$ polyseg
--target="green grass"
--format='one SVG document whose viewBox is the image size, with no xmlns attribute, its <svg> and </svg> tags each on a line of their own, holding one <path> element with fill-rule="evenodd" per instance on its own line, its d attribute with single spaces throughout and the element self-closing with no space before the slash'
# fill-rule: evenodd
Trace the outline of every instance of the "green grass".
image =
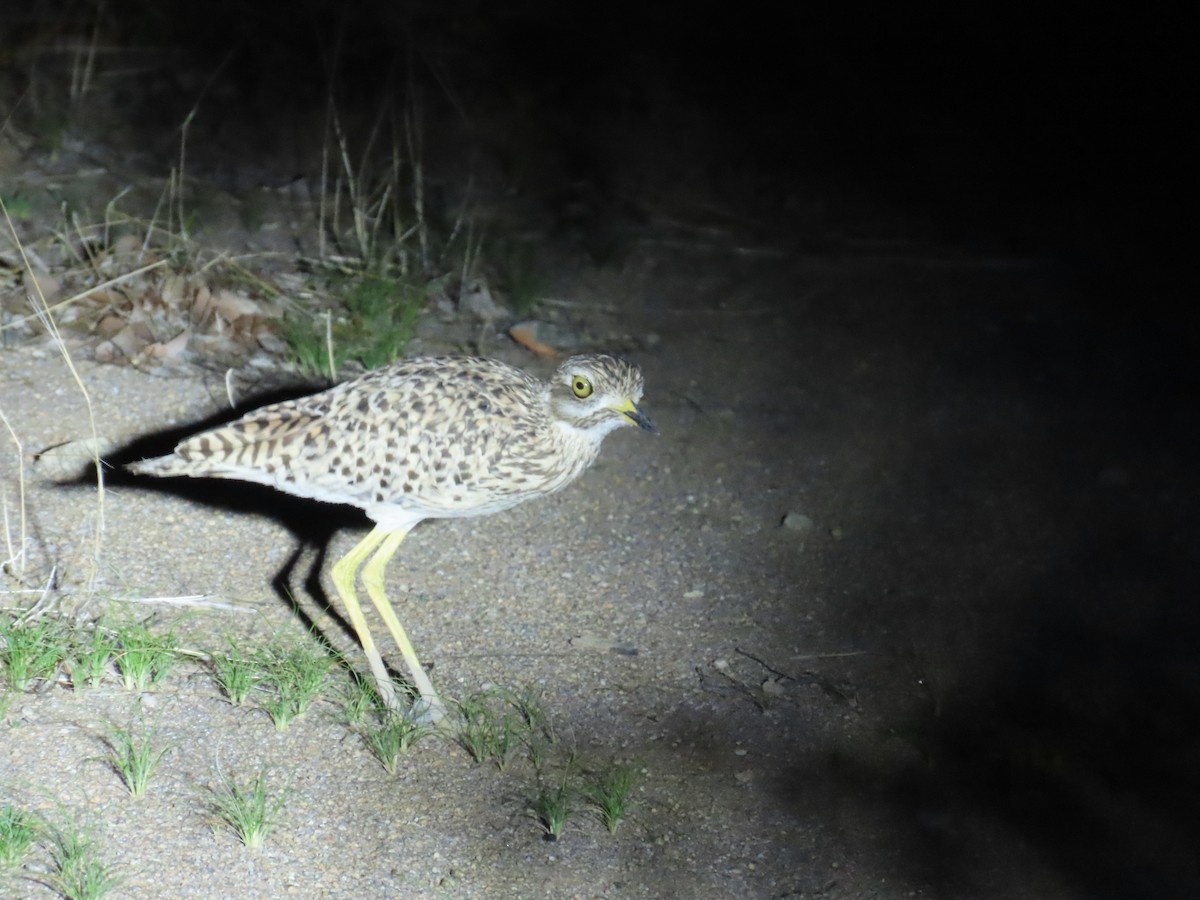
<svg viewBox="0 0 1200 900">
<path fill-rule="evenodd" d="M 64 629 L 59 623 L 47 620 L 21 622 L 10 618 L 0 623 L 0 663 L 9 686 L 16 691 L 26 691 L 37 682 L 52 677 L 68 654 L 68 643 Z"/>
<path fill-rule="evenodd" d="M 565 777 L 554 787 L 543 785 L 533 803 L 532 814 L 545 830 L 545 838 L 549 841 L 557 841 L 561 835 L 566 823 L 575 811 L 575 792 L 569 785 Z"/>
<path fill-rule="evenodd" d="M 534 770 L 542 771 L 559 741 L 541 704 L 539 692 L 529 687 L 519 691 L 502 688 L 495 688 L 467 696 L 456 704 L 460 722 L 455 738 L 477 763 L 491 761 L 503 772 L 523 748 Z"/>
<path fill-rule="evenodd" d="M 221 789 L 213 792 L 213 809 L 220 820 L 233 831 L 248 849 L 260 848 L 278 820 L 287 800 L 287 790 L 272 800 L 267 791 L 265 773 L 260 773 L 248 787 L 244 787 L 231 780 L 225 780 Z"/>
<path fill-rule="evenodd" d="M 388 709 L 379 698 L 374 682 L 352 673 L 352 681 L 347 693 L 343 708 L 343 717 L 347 726 L 361 737 L 368 749 L 382 764 L 389 774 L 396 775 L 399 756 L 420 740 L 434 733 L 436 727 L 416 720 L 411 707 L 399 711 Z"/>
<path fill-rule="evenodd" d="M 150 779 L 162 758 L 171 748 L 167 746 L 153 747 L 154 732 L 141 728 L 141 735 L 135 735 L 132 728 L 120 728 L 113 726 L 106 740 L 109 750 L 108 764 L 121 778 L 132 796 L 136 798 L 143 795 Z"/>
<path fill-rule="evenodd" d="M 21 861 L 38 836 L 39 830 L 32 815 L 7 804 L 0 806 L 0 871 L 15 868 Z"/>
<path fill-rule="evenodd" d="M 363 678 L 354 670 L 350 668 L 351 682 L 346 692 L 343 708 L 343 718 L 348 727 L 355 730 L 379 717 L 387 710 L 380 699 L 373 681 Z"/>
<path fill-rule="evenodd" d="M 540 692 L 535 689 L 527 687 L 520 692 L 507 692 L 507 699 L 523 726 L 522 737 L 527 753 L 527 757 L 535 770 L 541 771 L 547 762 L 548 755 L 558 741 L 542 705 Z"/>
<path fill-rule="evenodd" d="M 335 317 L 328 334 L 324 317 L 298 313 L 284 319 L 282 333 L 302 369 L 328 377 L 334 377 L 329 368 L 329 345 L 331 340 L 335 368 L 355 360 L 368 369 L 378 368 L 399 358 L 415 333 L 416 324 L 427 299 L 424 285 L 413 281 L 377 274 L 363 274 L 334 283 L 330 292 L 340 298 L 345 314 Z"/>
<path fill-rule="evenodd" d="M 463 699 L 457 704 L 460 721 L 457 737 L 458 742 L 468 753 L 476 763 L 494 762 L 499 770 L 504 771 L 517 751 L 526 744 L 523 739 L 529 731 L 527 723 L 509 701 L 510 693 L 498 690 L 492 690 L 479 693 Z"/>
<path fill-rule="evenodd" d="M 596 774 L 593 780 L 583 788 L 582 793 L 597 817 L 610 833 L 615 833 L 625 816 L 629 795 L 640 779 L 637 771 L 629 765 L 616 764 Z"/>
<path fill-rule="evenodd" d="M 95 844 L 89 836 L 70 826 L 49 828 L 49 835 L 51 840 L 52 870 L 45 876 L 44 883 L 69 900 L 100 900 L 114 890 L 122 880 L 114 874 L 110 866 L 98 857 Z"/>
<path fill-rule="evenodd" d="M 399 756 L 419 740 L 433 733 L 433 727 L 415 720 L 409 711 L 399 712 L 387 710 L 382 713 L 382 721 L 368 726 L 362 730 L 363 739 L 371 753 L 383 764 L 386 771 L 392 775 L 396 775 Z"/>
<path fill-rule="evenodd" d="M 260 675 L 259 665 L 253 656 L 245 655 L 234 640 L 230 640 L 227 653 L 211 655 L 211 663 L 216 680 L 223 693 L 233 706 L 240 706 L 245 703 L 250 693 L 257 685 Z"/>
<path fill-rule="evenodd" d="M 110 665 L 115 659 L 118 648 L 116 638 L 106 629 L 98 623 L 76 641 L 76 647 L 73 653 L 75 663 L 74 682 L 77 687 L 85 687 L 95 688 L 101 683 Z"/>
<path fill-rule="evenodd" d="M 176 652 L 178 643 L 173 631 L 163 635 L 153 635 L 144 623 L 131 623 L 118 629 L 116 633 L 117 652 L 114 658 L 126 690 L 144 691 L 163 680 L 177 662 Z"/>
<path fill-rule="evenodd" d="M 293 719 L 303 714 L 324 689 L 333 660 L 322 648 L 307 644 L 285 645 L 274 641 L 255 656 L 262 688 L 267 692 L 268 698 L 263 705 L 272 718 L 278 731 L 284 731 Z"/>
<path fill-rule="evenodd" d="M 11 218 L 18 221 L 31 218 L 33 214 L 33 205 L 29 198 L 19 193 L 13 194 L 0 194 L 0 199 Z"/>
</svg>

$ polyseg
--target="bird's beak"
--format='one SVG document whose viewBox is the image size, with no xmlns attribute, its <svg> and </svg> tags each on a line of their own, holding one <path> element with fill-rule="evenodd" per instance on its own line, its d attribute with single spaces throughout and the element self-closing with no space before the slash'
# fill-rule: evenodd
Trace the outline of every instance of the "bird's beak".
<svg viewBox="0 0 1200 900">
<path fill-rule="evenodd" d="M 631 424 L 635 425 L 644 430 L 657 434 L 658 430 L 652 421 L 638 409 L 636 405 L 631 400 L 627 400 L 622 404 L 613 408 L 623 414 Z"/>
</svg>

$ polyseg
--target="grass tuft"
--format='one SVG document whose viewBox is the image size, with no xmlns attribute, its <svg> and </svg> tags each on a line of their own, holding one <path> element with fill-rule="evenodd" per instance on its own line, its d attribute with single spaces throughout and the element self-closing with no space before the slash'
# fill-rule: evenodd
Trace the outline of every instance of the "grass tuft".
<svg viewBox="0 0 1200 900">
<path fill-rule="evenodd" d="M 133 797 L 137 798 L 143 795 L 150 779 L 162 758 L 171 748 L 167 746 L 153 748 L 154 732 L 141 728 L 141 735 L 135 736 L 131 728 L 121 728 L 113 726 L 106 740 L 110 754 L 107 762 L 120 777 Z"/>
<path fill-rule="evenodd" d="M 477 764 L 492 760 L 500 771 L 506 769 L 516 752 L 522 745 L 522 735 L 528 733 L 528 728 L 523 719 L 511 705 L 508 692 L 497 690 L 490 690 L 473 695 L 458 702 L 457 706 L 461 721 L 457 735 L 458 742 L 470 755 Z"/>
<path fill-rule="evenodd" d="M 255 657 L 263 689 L 270 695 L 264 706 L 274 722 L 278 731 L 284 731 L 293 719 L 303 714 L 324 689 L 327 675 L 334 661 L 324 650 L 308 644 L 285 645 L 275 642 L 259 652 Z"/>
<path fill-rule="evenodd" d="M 625 816 L 629 795 L 640 779 L 638 773 L 632 766 L 616 764 L 597 774 L 595 780 L 583 789 L 583 795 L 601 822 L 610 833 L 615 833 Z"/>
<path fill-rule="evenodd" d="M 0 661 L 8 684 L 14 691 L 27 691 L 35 682 L 52 677 L 67 655 L 67 642 L 63 629 L 58 623 L 47 620 L 23 621 L 9 619 L 0 623 Z"/>
<path fill-rule="evenodd" d="M 114 662 L 118 649 L 116 638 L 97 622 L 82 639 L 78 640 L 73 654 L 75 659 L 74 682 L 76 686 L 94 688 L 100 685 L 110 665 Z"/>
<path fill-rule="evenodd" d="M 250 693 L 257 685 L 260 674 L 259 664 L 254 657 L 244 654 L 233 639 L 229 641 L 229 651 L 223 654 L 212 654 L 211 663 L 216 680 L 222 691 L 233 706 L 240 706 L 244 704 Z"/>
<path fill-rule="evenodd" d="M 287 799 L 288 791 L 273 799 L 267 793 L 265 773 L 260 773 L 249 787 L 243 787 L 228 778 L 220 790 L 214 791 L 213 808 L 216 814 L 238 837 L 248 849 L 259 849 L 275 825 Z"/>
<path fill-rule="evenodd" d="M 172 631 L 164 635 L 153 635 L 144 623 L 133 623 L 122 627 L 116 632 L 117 653 L 115 659 L 126 690 L 143 691 L 160 682 L 174 666 L 177 660 L 176 653 L 178 642 Z"/>
<path fill-rule="evenodd" d="M 331 292 L 340 299 L 347 313 L 328 326 L 324 318 L 306 314 L 286 317 L 283 327 L 283 335 L 302 369 L 334 379 L 336 372 L 330 372 L 330 352 L 335 369 L 349 361 L 359 362 L 367 369 L 378 368 L 397 359 L 414 335 L 418 318 L 427 301 L 425 288 L 418 283 L 381 274 L 363 274 L 334 284 Z"/>
<path fill-rule="evenodd" d="M 391 775 L 396 775 L 400 754 L 406 751 L 419 740 L 433 733 L 434 728 L 415 719 L 410 710 L 399 712 L 388 710 L 382 714 L 382 721 L 365 729 L 362 733 L 365 742 L 372 753 L 384 766 L 385 770 Z"/>
<path fill-rule="evenodd" d="M 538 820 L 545 830 L 544 838 L 548 841 L 557 841 L 561 835 L 566 823 L 575 811 L 574 797 L 575 792 L 568 784 L 565 777 L 554 788 L 543 785 L 534 801 L 532 815 Z"/>
<path fill-rule="evenodd" d="M 21 861 L 38 836 L 38 828 L 32 815 L 7 803 L 0 807 L 0 871 L 15 868 Z"/>
<path fill-rule="evenodd" d="M 44 883 L 69 900 L 100 900 L 114 890 L 122 880 L 113 873 L 111 868 L 98 857 L 95 845 L 89 836 L 71 827 L 51 827 L 49 831 L 52 847 L 53 870 L 45 877 Z"/>
</svg>

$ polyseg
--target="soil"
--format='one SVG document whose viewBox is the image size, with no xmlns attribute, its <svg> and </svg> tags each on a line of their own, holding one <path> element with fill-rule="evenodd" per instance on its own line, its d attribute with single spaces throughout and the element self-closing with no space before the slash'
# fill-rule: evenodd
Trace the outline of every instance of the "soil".
<svg viewBox="0 0 1200 900">
<path fill-rule="evenodd" d="M 1080 346 L 1087 312 L 1062 301 L 1044 270 L 1019 260 L 972 259 L 935 246 L 767 264 L 646 257 L 593 285 L 561 284 L 594 332 L 657 337 L 636 353 L 661 437 L 622 432 L 609 439 L 599 464 L 566 492 L 488 519 L 423 525 L 408 539 L 390 574 L 403 616 L 444 691 L 462 697 L 489 685 L 536 688 L 559 736 L 593 766 L 627 760 L 642 774 L 625 823 L 615 836 L 581 813 L 552 844 L 529 812 L 537 776 L 522 762 L 501 773 L 443 738 L 421 741 L 389 776 L 325 702 L 278 734 L 264 711 L 229 706 L 203 666 L 188 665 L 140 697 L 111 682 L 83 691 L 56 681 L 11 703 L 0 748 L 4 796 L 14 804 L 88 825 L 122 881 L 115 896 L 1082 897 L 1149 890 L 1159 897 L 1191 882 L 1196 864 L 1176 830 L 1192 819 L 1163 780 L 1179 762 L 1179 718 L 1194 700 L 1195 663 L 1182 644 L 1191 620 L 1173 605 L 1193 489 L 1169 448 L 1142 453 L 1147 410 L 1135 408 L 1131 351 L 1115 343 Z M 212 652 L 231 634 L 251 643 L 303 632 L 301 618 L 270 588 L 297 551 L 306 565 L 345 552 L 366 525 L 351 515 L 338 531 L 327 507 L 288 505 L 266 491 L 177 493 L 110 473 L 94 594 L 78 593 L 92 565 L 98 508 L 94 487 L 48 482 L 30 462 L 41 449 L 90 436 L 85 399 L 55 347 L 39 339 L 0 353 L 5 414 L 22 443 L 27 567 L 97 615 L 116 609 L 177 629 L 186 648 Z M 169 379 L 88 361 L 78 339 L 68 343 L 101 435 L 119 445 L 219 413 L 223 406 L 220 378 L 199 371 Z M 288 797 L 277 828 L 258 852 L 212 822 L 207 796 L 225 774 L 265 772 Z M 143 716 L 170 750 L 145 797 L 133 801 L 103 760 L 105 726 Z M 298 587 L 297 596 L 327 637 L 355 656 L 344 629 Z M 17 452 L 10 441 L 3 458 L 10 535 L 16 535 Z M 44 894 L 21 870 L 5 877 L 11 896 Z M 170 598 L 196 595 L 228 605 L 179 609 Z M 588 309 L 615 303 L 621 314 L 611 321 Z M 11 592 L 10 607 L 38 598 Z"/>
<path fill-rule="evenodd" d="M 347 724 L 334 689 L 282 732 L 258 705 L 231 706 L 202 660 L 229 642 L 306 641 L 309 625 L 364 671 L 326 571 L 369 527 L 359 514 L 242 485 L 157 483 L 124 475 L 119 463 L 165 451 L 179 435 L 230 416 L 227 370 L 202 357 L 152 373 L 93 360 L 97 336 L 68 328 L 61 342 L 9 330 L 0 353 L 0 487 L 5 505 L 4 607 L 57 610 L 85 620 L 135 618 L 176 634 L 189 654 L 163 682 L 142 693 L 125 691 L 113 671 L 98 688 L 75 686 L 67 671 L 3 702 L 0 801 L 85 830 L 119 881 L 113 897 L 1047 898 L 1194 896 L 1200 889 L 1197 753 L 1197 514 L 1194 318 L 1166 318 L 1166 301 L 1116 292 L 1053 255 L 961 240 L 929 226 L 924 211 L 831 191 L 812 202 L 806 228 L 784 234 L 752 226 L 692 230 L 618 215 L 607 224 L 605 249 L 554 246 L 541 259 L 540 335 L 561 350 L 612 350 L 642 365 L 658 437 L 626 429 L 608 438 L 598 464 L 564 492 L 486 519 L 424 523 L 406 541 L 389 569 L 389 589 L 416 645 L 445 695 L 461 699 L 492 687 L 535 692 L 556 736 L 551 755 L 581 780 L 620 763 L 639 773 L 625 822 L 611 835 L 581 803 L 556 842 L 532 815 L 539 771 L 521 754 L 502 770 L 442 736 L 420 740 L 390 775 Z M 314 220 L 272 205 L 255 228 L 230 190 L 205 207 L 212 245 L 281 250 Z M 283 808 L 263 848 L 250 851 L 211 813 L 213 791 L 263 772 Z M 409 354 L 475 349 L 544 374 L 552 367 L 489 326 L 428 312 Z M 133 800 L 106 761 L 105 734 L 125 723 L 144 723 L 168 750 L 144 797 Z M 295 370 L 257 362 L 232 376 L 239 410 L 295 389 Z M 91 478 L 62 477 L 49 450 L 97 436 L 110 463 L 102 496 Z M 4 897 L 50 896 L 51 855 L 44 841 L 0 881 Z M 48 177 L 36 161 L 8 156 L 7 171 Z M 118 188 L 108 180 L 91 188 L 98 209 Z M 57 156 L 53 179 L 70 181 L 71 159 Z"/>
</svg>

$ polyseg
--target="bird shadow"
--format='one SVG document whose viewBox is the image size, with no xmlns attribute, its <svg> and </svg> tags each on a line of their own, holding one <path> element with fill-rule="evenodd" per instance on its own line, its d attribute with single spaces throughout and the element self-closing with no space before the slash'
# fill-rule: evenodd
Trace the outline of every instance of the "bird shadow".
<svg viewBox="0 0 1200 900">
<path fill-rule="evenodd" d="M 250 410 L 312 394 L 312 390 L 285 389 L 261 394 L 236 409 L 227 409 L 188 424 L 147 433 L 104 455 L 106 487 L 146 489 L 175 496 L 194 504 L 232 513 L 257 515 L 274 520 L 289 532 L 296 546 L 269 582 L 274 594 L 333 657 L 344 657 L 338 646 L 316 621 L 319 614 L 326 614 L 353 646 L 358 646 L 358 636 L 342 610 L 335 605 L 321 580 L 331 542 L 339 530 L 368 528 L 371 522 L 360 509 L 296 497 L 263 485 L 229 479 L 143 476 L 129 471 L 125 466 L 141 460 L 170 454 L 180 441 L 236 420 Z M 95 470 L 91 467 L 71 484 L 96 486 Z M 296 587 L 299 567 L 311 551 L 312 557 Z M 390 676 L 408 685 L 403 674 L 388 666 Z"/>
</svg>

